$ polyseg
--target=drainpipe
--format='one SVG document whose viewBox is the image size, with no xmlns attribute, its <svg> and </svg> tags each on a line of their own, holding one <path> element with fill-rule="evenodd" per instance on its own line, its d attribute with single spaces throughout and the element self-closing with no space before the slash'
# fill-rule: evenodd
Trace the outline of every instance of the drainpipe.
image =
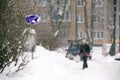
<svg viewBox="0 0 120 80">
<path fill-rule="evenodd" d="M 76 22 L 75 20 L 76 23 L 75 26 L 75 37 L 76 35 L 75 39 L 78 40 L 78 31 L 77 18 L 77 0 L 75 0 L 75 6 L 76 10 L 75 8 L 75 13 L 76 17 L 75 15 Z"/>
<path fill-rule="evenodd" d="M 107 38 L 106 33 L 106 32 L 107 28 L 106 30 L 107 26 L 107 9 L 106 5 L 107 7 L 107 2 L 108 1 L 104 0 L 104 41 L 106 41 L 106 36 Z"/>
</svg>

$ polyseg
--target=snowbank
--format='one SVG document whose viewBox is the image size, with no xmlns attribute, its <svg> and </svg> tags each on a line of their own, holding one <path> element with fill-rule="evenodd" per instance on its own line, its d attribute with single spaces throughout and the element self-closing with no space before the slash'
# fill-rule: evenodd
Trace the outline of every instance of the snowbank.
<svg viewBox="0 0 120 80">
<path fill-rule="evenodd" d="M 12 73 L 7 76 L 0 74 L 0 80 L 119 80 L 120 78 L 119 76 L 120 72 L 120 62 L 113 60 L 113 57 L 107 56 L 109 57 L 106 57 L 102 56 L 101 49 L 101 47 L 94 47 L 92 55 L 93 55 L 93 59 L 88 61 L 88 68 L 84 70 L 82 70 L 82 61 L 78 62 L 76 62 L 72 60 L 67 59 L 64 55 L 60 55 L 62 54 L 65 54 L 64 51 L 61 50 L 60 53 L 55 51 L 51 51 L 47 50 L 41 46 L 37 46 L 36 48 L 36 52 L 34 54 L 34 59 L 29 62 L 25 68 L 21 71 L 17 73 Z"/>
</svg>

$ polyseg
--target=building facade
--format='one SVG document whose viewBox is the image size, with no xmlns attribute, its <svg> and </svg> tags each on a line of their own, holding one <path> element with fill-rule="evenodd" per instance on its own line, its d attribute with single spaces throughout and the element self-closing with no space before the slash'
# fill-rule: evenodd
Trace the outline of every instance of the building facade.
<svg viewBox="0 0 120 80">
<path fill-rule="evenodd" d="M 115 13 L 116 16 L 115 17 L 116 21 L 115 19 L 116 23 L 115 21 L 116 29 L 116 39 L 119 39 L 120 35 L 120 1 L 118 0 L 114 0 L 114 7 L 116 8 Z"/>
<path fill-rule="evenodd" d="M 63 43 L 67 43 L 67 40 L 74 40 L 78 39 L 78 40 L 83 38 L 87 38 L 86 30 L 85 19 L 85 12 L 84 8 L 85 4 L 84 0 L 33 0 L 32 3 L 31 3 L 34 8 L 34 13 L 39 14 L 41 18 L 41 22 L 35 26 L 35 28 L 37 32 L 38 40 L 40 39 L 41 33 L 41 32 L 45 32 L 45 33 L 53 30 L 54 33 L 58 32 L 56 31 L 60 32 L 60 33 L 59 37 L 62 38 Z M 94 3 L 94 10 L 91 14 L 91 2 L 92 0 L 86 0 L 87 2 L 87 7 L 86 5 L 87 13 L 87 18 L 89 31 L 91 28 L 91 19 L 93 19 L 94 31 L 93 29 L 94 43 L 96 45 L 100 45 L 104 43 L 110 43 L 111 41 L 111 36 L 112 18 L 112 0 L 93 0 Z M 94 16 L 91 18 L 92 13 Z"/>
</svg>

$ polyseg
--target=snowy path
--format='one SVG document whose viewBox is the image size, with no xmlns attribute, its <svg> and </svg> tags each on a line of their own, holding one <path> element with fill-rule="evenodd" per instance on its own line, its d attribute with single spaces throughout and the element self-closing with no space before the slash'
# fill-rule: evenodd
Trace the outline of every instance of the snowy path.
<svg viewBox="0 0 120 80">
<path fill-rule="evenodd" d="M 55 52 L 51 52 L 39 46 L 40 47 L 37 47 L 35 54 L 35 58 L 26 66 L 24 70 L 19 72 L 19 73 L 12 75 L 14 74 L 7 76 L 9 77 L 3 80 L 120 80 L 119 73 L 120 75 L 120 62 L 118 61 L 114 61 L 113 58 L 109 57 L 107 59 L 102 57 L 102 55 L 100 58 L 100 55 L 95 57 L 93 54 L 93 60 L 89 60 L 88 63 L 89 67 L 87 69 L 83 70 L 82 69 L 82 62 L 76 62 L 72 60 L 70 60 L 64 57 L 64 55 L 62 55 L 59 53 Z M 98 50 L 94 53 L 100 53 L 100 51 Z M 101 60 L 102 59 L 104 60 Z"/>
</svg>

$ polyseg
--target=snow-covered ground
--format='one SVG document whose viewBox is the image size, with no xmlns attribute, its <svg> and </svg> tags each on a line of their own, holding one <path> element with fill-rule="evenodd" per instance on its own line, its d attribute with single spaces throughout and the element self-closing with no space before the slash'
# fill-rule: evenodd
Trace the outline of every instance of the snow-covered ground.
<svg viewBox="0 0 120 80">
<path fill-rule="evenodd" d="M 115 55 L 117 56 L 110 57 L 112 56 L 108 56 L 106 57 L 102 56 L 101 47 L 94 47 L 93 50 L 92 57 L 93 55 L 92 60 L 88 60 L 88 68 L 83 70 L 82 71 L 82 66 L 83 62 L 81 61 L 77 62 L 74 60 L 70 60 L 66 58 L 65 57 L 65 51 L 63 51 L 59 49 L 59 51 L 50 51 L 45 49 L 41 46 L 37 46 L 34 55 L 34 59 L 29 62 L 25 67 L 25 68 L 17 73 L 15 72 L 10 74 L 6 76 L 4 74 L 0 74 L 0 80 L 120 80 L 120 61 L 115 61 L 114 58 L 120 56 L 120 54 Z"/>
</svg>

